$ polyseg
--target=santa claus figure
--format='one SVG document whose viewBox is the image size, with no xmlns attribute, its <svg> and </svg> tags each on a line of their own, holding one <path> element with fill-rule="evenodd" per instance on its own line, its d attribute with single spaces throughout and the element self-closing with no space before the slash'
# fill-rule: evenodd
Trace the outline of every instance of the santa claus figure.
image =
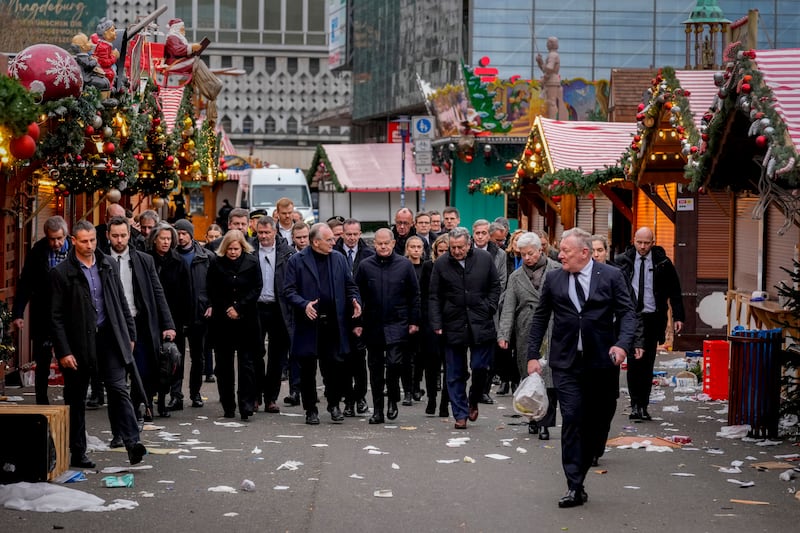
<svg viewBox="0 0 800 533">
<path fill-rule="evenodd" d="M 170 74 L 176 74 L 191 75 L 196 58 L 196 54 L 200 51 L 202 47 L 199 43 L 189 43 L 185 35 L 185 26 L 182 20 L 178 18 L 169 20 L 168 27 L 168 36 L 166 40 L 165 51 L 165 62 L 169 67 Z"/>
<path fill-rule="evenodd" d="M 115 75 L 115 65 L 120 55 L 118 50 L 114 48 L 113 43 L 116 38 L 116 30 L 114 22 L 106 18 L 101 19 L 96 28 L 98 39 L 95 50 L 94 56 L 98 64 L 103 70 L 112 88 Z"/>
</svg>

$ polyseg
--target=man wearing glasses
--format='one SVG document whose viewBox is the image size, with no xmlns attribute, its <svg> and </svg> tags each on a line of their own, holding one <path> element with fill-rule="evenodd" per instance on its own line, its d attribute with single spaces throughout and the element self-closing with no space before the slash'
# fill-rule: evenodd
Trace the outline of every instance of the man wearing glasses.
<svg viewBox="0 0 800 533">
<path fill-rule="evenodd" d="M 400 208 L 395 215 L 395 223 L 392 229 L 395 242 L 395 246 L 394 251 L 404 257 L 406 242 L 410 236 L 415 235 L 414 220 L 414 214 L 407 208 Z"/>
</svg>

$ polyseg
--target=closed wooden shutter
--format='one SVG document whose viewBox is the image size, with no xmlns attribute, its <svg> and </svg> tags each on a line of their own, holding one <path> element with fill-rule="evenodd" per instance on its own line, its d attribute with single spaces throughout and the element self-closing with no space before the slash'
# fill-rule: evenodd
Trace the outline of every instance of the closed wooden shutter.
<svg viewBox="0 0 800 533">
<path fill-rule="evenodd" d="M 752 218 L 753 208 L 756 204 L 758 197 L 736 197 L 736 217 L 734 223 L 734 276 L 733 289 L 748 292 L 759 290 L 758 281 L 759 227 L 759 221 Z"/>
<path fill-rule="evenodd" d="M 796 256 L 796 248 L 800 239 L 800 230 L 792 223 L 783 235 L 779 235 L 778 231 L 786 221 L 784 215 L 775 205 L 770 205 L 766 214 L 766 221 L 767 229 L 765 246 L 766 250 L 765 289 L 769 294 L 770 299 L 777 299 L 777 285 L 782 281 L 791 288 L 792 283 L 790 274 L 783 270 L 781 266 L 791 271 L 793 267 L 793 260 Z"/>
<path fill-rule="evenodd" d="M 590 233 L 594 233 L 593 224 L 593 204 L 592 200 L 585 196 L 581 197 L 577 197 L 576 200 L 577 211 L 575 224 L 580 228 Z"/>
<path fill-rule="evenodd" d="M 653 229 L 655 236 L 655 244 L 662 247 L 668 256 L 674 263 L 675 229 L 674 225 L 654 203 L 650 199 L 643 191 L 637 189 L 636 216 L 635 214 L 636 225 L 634 231 L 641 227 L 645 226 Z M 677 193 L 677 189 L 676 184 L 669 184 L 664 186 L 658 185 L 658 194 L 669 204 L 674 206 Z"/>
<path fill-rule="evenodd" d="M 611 232 L 611 225 L 610 216 L 612 208 L 611 200 L 602 193 L 594 193 L 596 194 L 594 202 L 594 225 L 592 233 L 595 234 L 603 235 L 610 238 Z"/>
<path fill-rule="evenodd" d="M 719 280 L 727 280 L 728 274 L 728 266 L 731 243 L 728 237 L 731 220 L 729 209 L 730 203 L 728 193 L 712 192 L 707 195 L 697 195 L 697 202 L 697 248 L 700 252 L 697 256 L 697 278 L 704 281 Z"/>
</svg>

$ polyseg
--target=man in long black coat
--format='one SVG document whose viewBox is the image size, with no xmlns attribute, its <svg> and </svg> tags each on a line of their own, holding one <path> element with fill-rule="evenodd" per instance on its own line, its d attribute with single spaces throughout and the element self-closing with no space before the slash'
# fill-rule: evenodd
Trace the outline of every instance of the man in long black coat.
<svg viewBox="0 0 800 533">
<path fill-rule="evenodd" d="M 284 295 L 292 311 L 291 356 L 296 357 L 300 364 L 301 380 L 301 394 L 307 424 L 320 424 L 316 404 L 316 375 L 318 358 L 325 383 L 329 411 L 333 421 L 341 422 L 344 418 L 339 408 L 344 380 L 344 356 L 349 352 L 348 331 L 350 327 L 350 318 L 358 318 L 362 312 L 358 290 L 344 256 L 333 250 L 335 240 L 329 227 L 323 223 L 313 225 L 309 233 L 310 245 L 289 259 L 286 271 Z"/>
<path fill-rule="evenodd" d="M 374 243 L 376 254 L 361 263 L 356 274 L 356 281 L 364 306 L 362 336 L 367 346 L 373 404 L 373 415 L 369 420 L 370 424 L 384 424 L 383 403 L 384 384 L 388 390 L 388 404 L 386 416 L 393 421 L 398 415 L 397 403 L 400 399 L 400 378 L 404 363 L 410 357 L 409 336 L 418 332 L 420 323 L 420 291 L 414 268 L 410 261 L 394 251 L 395 242 L 391 230 L 383 228 L 376 231 Z"/>
<path fill-rule="evenodd" d="M 30 303 L 29 323 L 33 357 L 36 363 L 35 378 L 36 404 L 41 405 L 48 405 L 48 383 L 52 358 L 52 345 L 49 334 L 50 310 L 49 271 L 66 258 L 70 248 L 69 232 L 66 221 L 61 216 L 52 216 L 44 222 L 45 237 L 36 242 L 26 257 L 19 281 L 12 311 L 13 325 L 20 331 L 24 325 L 24 313 L 26 306 Z"/>
<path fill-rule="evenodd" d="M 91 223 L 82 219 L 74 225 L 72 235 L 73 248 L 66 259 L 50 272 L 52 294 L 51 331 L 55 356 L 60 364 L 65 381 L 64 394 L 65 401 L 70 408 L 70 465 L 79 468 L 94 468 L 95 464 L 86 455 L 85 398 L 91 375 L 98 372 L 107 386 L 109 418 L 114 420 L 127 451 L 131 464 L 140 463 L 147 450 L 139 441 L 139 431 L 133 406 L 127 389 L 126 368 L 134 363 L 132 351 L 136 336 L 134 320 L 129 311 L 117 268 L 109 257 L 96 250 L 96 231 Z"/>
<path fill-rule="evenodd" d="M 122 217 L 114 217 L 108 221 L 108 240 L 110 248 L 110 257 L 117 262 L 127 303 L 135 322 L 138 341 L 134 349 L 134 358 L 145 388 L 146 395 L 144 399 L 134 386 L 131 392 L 132 399 L 136 409 L 142 402 L 152 415 L 152 399 L 157 391 L 158 371 L 157 357 L 162 339 L 176 339 L 175 325 L 165 295 L 151 256 L 130 246 L 130 226 L 128 220 Z M 122 442 L 116 432 L 111 447 L 121 446 Z"/>
<path fill-rule="evenodd" d="M 429 305 L 430 324 L 435 334 L 444 336 L 447 386 L 455 421 L 455 429 L 467 429 L 467 419 L 474 421 L 479 417 L 478 403 L 483 393 L 491 364 L 496 335 L 496 331 L 493 317 L 498 307 L 501 290 L 500 281 L 492 258 L 487 252 L 471 247 L 469 231 L 461 226 L 450 231 L 449 251 L 434 262 L 430 282 Z M 469 396 L 465 393 L 468 376 L 467 355 L 470 351 L 470 364 L 472 380 Z"/>
<path fill-rule="evenodd" d="M 591 235 L 576 227 L 562 234 L 559 257 L 563 268 L 547 273 L 541 291 L 539 304 L 533 315 L 528 344 L 528 374 L 541 373 L 540 349 L 552 317 L 553 324 L 549 355 L 549 361 L 562 415 L 562 464 L 567 480 L 568 492 L 558 502 L 559 507 L 565 508 L 583 505 L 588 499 L 584 487 L 584 481 L 596 450 L 596 435 L 601 434 L 606 423 L 605 402 L 599 400 L 613 395 L 618 391 L 619 377 L 617 368 L 633 350 L 637 320 L 627 283 L 619 269 L 591 260 Z M 615 318 L 620 328 L 616 335 Z"/>
</svg>

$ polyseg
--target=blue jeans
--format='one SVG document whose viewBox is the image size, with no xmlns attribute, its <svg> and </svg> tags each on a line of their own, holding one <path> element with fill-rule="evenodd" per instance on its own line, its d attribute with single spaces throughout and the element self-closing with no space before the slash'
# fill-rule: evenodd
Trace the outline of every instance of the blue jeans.
<svg viewBox="0 0 800 533">
<path fill-rule="evenodd" d="M 485 383 L 488 378 L 488 372 L 492 362 L 494 347 L 493 342 L 471 345 L 446 345 L 445 350 L 447 388 L 452 408 L 454 419 L 459 420 L 467 419 L 469 411 L 469 405 L 476 405 L 484 390 Z M 467 364 L 467 352 L 468 348 L 470 353 L 470 363 L 469 367 L 472 371 L 472 380 L 468 399 L 466 389 L 466 384 L 470 374 Z"/>
</svg>

